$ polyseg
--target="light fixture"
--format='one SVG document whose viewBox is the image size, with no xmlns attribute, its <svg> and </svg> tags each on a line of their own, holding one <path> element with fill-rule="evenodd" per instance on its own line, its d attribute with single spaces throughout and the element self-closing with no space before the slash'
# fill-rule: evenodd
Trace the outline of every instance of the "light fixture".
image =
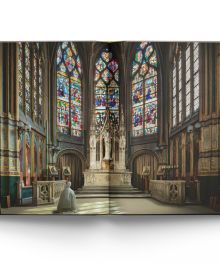
<svg viewBox="0 0 220 280">
<path fill-rule="evenodd" d="M 193 125 L 189 125 L 187 128 L 187 133 L 191 133 L 193 130 Z"/>
<path fill-rule="evenodd" d="M 197 129 L 200 129 L 201 127 L 201 123 L 200 122 L 196 122 L 194 126 L 196 130 Z"/>
</svg>

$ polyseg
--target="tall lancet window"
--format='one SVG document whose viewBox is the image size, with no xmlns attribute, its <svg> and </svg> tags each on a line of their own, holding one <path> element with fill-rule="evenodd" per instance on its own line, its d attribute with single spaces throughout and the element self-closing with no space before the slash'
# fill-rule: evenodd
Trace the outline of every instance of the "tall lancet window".
<svg viewBox="0 0 220 280">
<path fill-rule="evenodd" d="M 185 71 L 186 90 L 186 118 L 190 116 L 191 108 L 191 57 L 190 44 L 188 44 L 185 53 Z"/>
<path fill-rule="evenodd" d="M 172 74 L 172 123 L 174 127 L 177 123 L 177 69 L 176 65 L 177 66 L 176 60 L 174 57 L 174 62 Z"/>
<path fill-rule="evenodd" d="M 31 115 L 31 60 L 30 47 L 30 43 L 25 43 L 25 105 L 26 113 L 29 115 Z"/>
<path fill-rule="evenodd" d="M 193 104 L 193 110 L 196 111 L 199 109 L 199 43 L 193 43 L 193 80 L 194 84 L 193 85 L 194 89 Z"/>
<path fill-rule="evenodd" d="M 172 78 L 172 123 L 173 127 L 175 126 L 182 121 L 183 117 L 183 98 L 182 93 L 183 83 L 182 78 L 183 74 L 182 67 L 182 62 L 183 58 L 181 48 L 177 46 L 174 57 L 173 61 Z"/>
<path fill-rule="evenodd" d="M 44 93 L 43 84 L 43 80 L 42 71 L 43 65 L 42 52 L 39 43 L 28 43 L 30 42 L 23 43 L 19 42 L 18 45 L 18 81 L 19 101 L 19 105 L 21 110 L 27 115 L 35 122 L 42 125 L 43 123 L 43 91 Z"/>
<path fill-rule="evenodd" d="M 109 109 L 110 115 L 110 121 L 115 122 L 116 126 L 119 121 L 119 66 L 117 60 L 113 57 L 113 53 L 108 48 L 104 48 L 101 52 L 96 62 L 95 67 L 95 109 L 96 115 L 97 133 L 101 130 L 105 121 L 106 109 Z"/>
<path fill-rule="evenodd" d="M 82 84 L 81 79 L 82 75 L 81 64 L 78 52 L 75 46 L 72 42 L 64 42 L 59 45 L 57 52 L 57 123 L 58 131 L 65 134 L 78 137 L 82 137 Z"/>
<path fill-rule="evenodd" d="M 138 45 L 132 65 L 132 133 L 134 137 L 146 135 L 150 135 L 154 134 L 158 132 L 157 117 L 158 119 L 158 102 L 157 98 L 158 94 L 158 60 L 156 51 L 154 47 L 151 43 L 143 42 Z"/>
<path fill-rule="evenodd" d="M 186 44 L 180 44 L 176 47 L 174 55 L 174 59 L 172 71 L 172 126 L 174 127 L 182 124 L 183 121 L 188 120 L 198 112 L 199 106 L 199 94 L 200 89 L 199 78 L 199 43 L 188 43 Z M 183 96 L 183 91 L 186 93 Z"/>
</svg>

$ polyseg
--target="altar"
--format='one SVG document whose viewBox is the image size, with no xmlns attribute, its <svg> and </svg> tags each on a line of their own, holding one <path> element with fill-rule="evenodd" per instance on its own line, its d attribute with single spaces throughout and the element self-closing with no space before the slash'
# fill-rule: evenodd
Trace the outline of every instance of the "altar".
<svg viewBox="0 0 220 280">
<path fill-rule="evenodd" d="M 120 121 L 118 123 L 110 118 L 110 113 L 107 108 L 105 116 L 105 121 L 101 131 L 97 131 L 96 124 L 96 119 L 95 112 L 93 112 L 91 125 L 90 126 L 90 137 L 89 142 L 90 146 L 89 163 L 89 169 L 84 171 L 84 187 L 92 187 L 99 186 L 97 187 L 116 186 L 131 186 L 131 172 L 126 169 L 125 160 L 126 141 L 125 132 L 125 125 L 123 109 L 121 106 Z"/>
</svg>

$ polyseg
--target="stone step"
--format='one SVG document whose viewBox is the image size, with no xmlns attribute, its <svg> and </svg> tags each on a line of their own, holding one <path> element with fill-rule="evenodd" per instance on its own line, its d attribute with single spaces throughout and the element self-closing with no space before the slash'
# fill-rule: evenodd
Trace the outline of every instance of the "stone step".
<svg viewBox="0 0 220 280">
<path fill-rule="evenodd" d="M 94 194 L 96 193 L 89 194 L 85 194 L 81 193 L 76 195 L 77 199 L 84 198 L 110 198 L 108 199 L 115 198 L 148 198 L 152 196 L 149 194 L 140 193 L 138 194 L 130 194 L 132 193 L 128 194 Z"/>
<path fill-rule="evenodd" d="M 110 198 L 144 198 L 151 197 L 150 195 L 145 193 L 138 189 L 127 185 L 123 185 L 121 186 L 109 186 L 101 187 L 99 186 L 85 187 L 76 191 L 76 194 L 77 198 Z"/>
<path fill-rule="evenodd" d="M 77 192 L 75 193 L 78 194 L 92 194 L 92 193 L 96 194 L 100 193 L 111 194 L 126 193 L 131 194 L 140 194 L 144 192 L 133 190 L 108 190 L 102 191 L 104 190 L 83 190 L 85 191 Z"/>
</svg>

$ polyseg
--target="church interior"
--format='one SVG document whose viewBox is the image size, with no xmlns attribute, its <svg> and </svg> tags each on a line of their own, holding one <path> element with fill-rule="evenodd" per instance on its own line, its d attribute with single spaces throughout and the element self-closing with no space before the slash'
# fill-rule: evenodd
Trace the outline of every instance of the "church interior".
<svg viewBox="0 0 220 280">
<path fill-rule="evenodd" d="M 53 214 L 58 200 L 67 180 L 71 181 L 71 188 L 75 191 L 79 214 L 218 214 L 220 210 L 220 71 L 220 43 L 190 42 L 78 42 L 9 42 L 0 43 L 0 192 L 1 214 Z"/>
</svg>

